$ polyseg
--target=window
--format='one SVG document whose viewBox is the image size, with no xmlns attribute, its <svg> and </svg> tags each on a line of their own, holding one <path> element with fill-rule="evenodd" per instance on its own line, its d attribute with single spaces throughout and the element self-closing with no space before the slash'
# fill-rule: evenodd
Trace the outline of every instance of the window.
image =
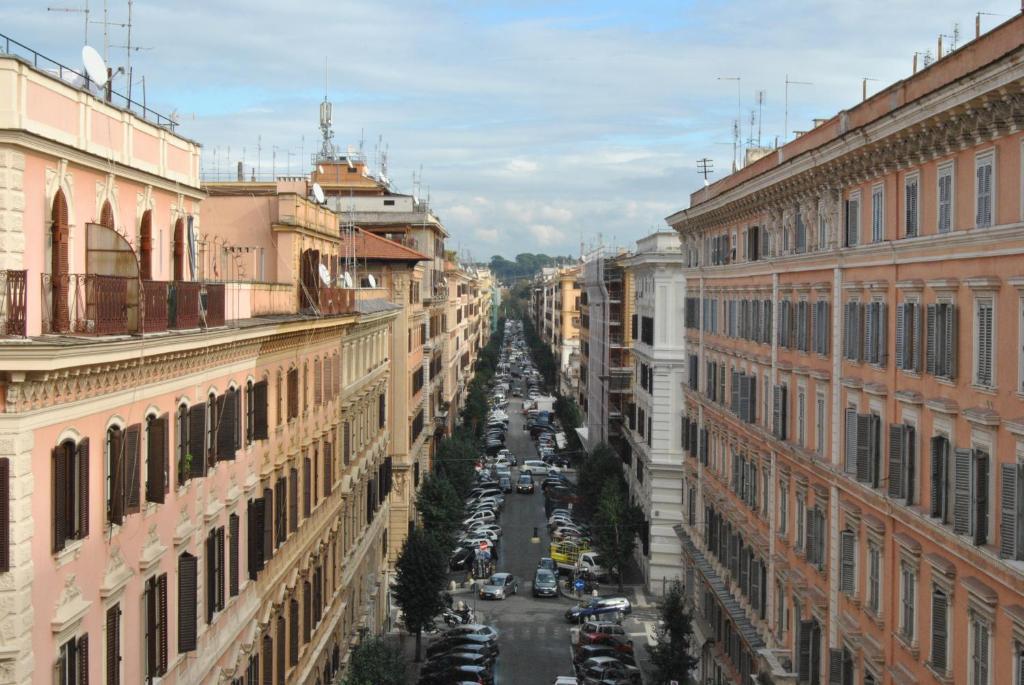
<svg viewBox="0 0 1024 685">
<path fill-rule="evenodd" d="M 974 382 L 978 385 L 988 387 L 994 387 L 993 330 L 993 315 L 994 303 L 991 298 L 981 298 L 976 301 L 975 332 L 975 375 Z"/>
<path fill-rule="evenodd" d="M 800 446 L 805 445 L 805 423 L 805 413 L 806 398 L 804 389 L 800 389 L 798 392 L 798 397 L 797 408 L 798 412 L 797 441 Z"/>
<path fill-rule="evenodd" d="M 919 229 L 919 178 L 916 174 L 906 177 L 904 187 L 905 211 L 905 237 L 914 237 L 918 235 Z"/>
<path fill-rule="evenodd" d="M 124 431 L 118 426 L 111 426 L 107 431 L 105 447 L 105 459 L 106 475 L 105 480 L 107 519 L 112 524 L 122 524 L 125 513 L 137 513 L 140 509 L 140 492 L 141 470 L 140 450 L 141 428 L 139 424 L 134 424 Z"/>
<path fill-rule="evenodd" d="M 794 251 L 799 254 L 806 252 L 807 242 L 807 233 L 803 218 L 798 206 L 794 212 Z"/>
<path fill-rule="evenodd" d="M 83 634 L 66 642 L 60 646 L 55 668 L 56 680 L 56 685 L 88 685 L 88 674 L 89 670 L 88 657 L 88 634 Z"/>
<path fill-rule="evenodd" d="M 851 301 L 844 304 L 844 358 L 851 361 L 860 361 L 862 357 L 862 351 L 861 346 L 864 341 L 863 329 L 864 307 L 860 302 Z"/>
<path fill-rule="evenodd" d="M 206 597 L 207 623 L 211 624 L 215 613 L 224 609 L 225 595 L 225 532 L 222 526 L 210 530 L 206 540 L 206 574 L 205 583 L 207 592 Z"/>
<path fill-rule="evenodd" d="M 121 612 L 119 604 L 115 604 L 106 610 L 105 631 L 105 668 L 107 685 L 120 685 L 121 681 L 121 631 L 120 624 Z"/>
<path fill-rule="evenodd" d="M 846 411 L 846 453 L 845 470 L 859 481 L 875 488 L 879 487 L 880 479 L 881 437 L 881 418 L 876 414 L 859 414 L 855 408 L 849 407 Z"/>
<path fill-rule="evenodd" d="M 948 614 L 949 606 L 947 594 L 938 587 L 934 587 L 932 592 L 931 613 L 931 649 L 929 662 L 932 668 L 940 674 L 945 674 L 947 670 L 948 638 L 949 633 L 948 624 Z"/>
<path fill-rule="evenodd" d="M 926 373 L 951 380 L 956 378 L 957 364 L 957 314 L 955 305 L 948 303 L 929 304 L 926 309 L 926 325 L 927 331 L 926 354 Z"/>
<path fill-rule="evenodd" d="M 808 509 L 806 515 L 806 544 L 805 555 L 808 562 L 821 569 L 825 566 L 826 534 L 826 528 L 824 514 L 816 504 L 813 509 Z"/>
<path fill-rule="evenodd" d="M 913 644 L 915 637 L 916 577 L 916 573 L 909 565 L 901 564 L 901 600 L 900 633 L 907 642 Z"/>
<path fill-rule="evenodd" d="M 931 500 L 931 516 L 943 523 L 948 523 L 950 519 L 950 480 L 949 476 L 950 464 L 950 441 L 944 436 L 938 435 L 931 438 L 930 486 Z"/>
<path fill-rule="evenodd" d="M 823 250 L 828 247 L 827 230 L 827 221 L 823 212 L 819 212 L 818 222 L 817 243 L 817 250 Z"/>
<path fill-rule="evenodd" d="M 995 203 L 994 166 L 994 151 L 977 156 L 976 161 L 976 227 L 981 228 L 993 226 L 993 222 Z"/>
<path fill-rule="evenodd" d="M 896 367 L 903 370 L 917 372 L 921 371 L 921 305 L 913 302 L 905 302 L 896 306 L 895 343 Z"/>
<path fill-rule="evenodd" d="M 229 594 L 233 597 L 239 595 L 240 563 L 240 521 L 239 516 L 235 513 L 229 514 L 229 567 L 230 571 L 229 576 Z"/>
<path fill-rule="evenodd" d="M 864 305 L 863 319 L 864 323 L 864 336 L 863 361 L 880 366 L 885 366 L 887 361 L 887 303 L 875 301 Z"/>
<path fill-rule="evenodd" d="M 889 429 L 889 454 L 888 495 L 893 498 L 901 500 L 909 506 L 914 503 L 914 488 L 916 481 L 916 443 L 914 426 L 905 424 L 890 424 Z"/>
<path fill-rule="evenodd" d="M 881 242 L 884 238 L 884 190 L 882 185 L 878 184 L 872 188 L 872 242 Z"/>
<path fill-rule="evenodd" d="M 297 368 L 293 367 L 287 371 L 287 417 L 289 421 L 298 417 L 299 411 L 299 372 Z"/>
<path fill-rule="evenodd" d="M 867 608 L 877 616 L 880 612 L 881 590 L 881 552 L 880 548 L 874 545 L 869 545 L 868 552 L 868 589 Z"/>
<path fill-rule="evenodd" d="M 954 533 L 971 537 L 975 545 L 985 545 L 988 540 L 988 483 L 989 457 L 986 451 L 978 449 L 955 449 L 954 454 L 954 498 L 953 523 Z"/>
<path fill-rule="evenodd" d="M 825 434 L 826 430 L 825 425 L 825 399 L 823 395 L 818 395 L 816 399 L 816 421 L 815 425 L 816 445 L 816 453 L 820 456 L 824 455 Z"/>
<path fill-rule="evenodd" d="M 939 167 L 937 177 L 937 193 L 938 201 L 937 224 L 937 232 L 941 234 L 948 233 L 953 229 L 954 203 L 953 182 L 954 184 L 953 163 L 948 163 Z"/>
<path fill-rule="evenodd" d="M 144 626 L 145 634 L 144 671 L 147 683 L 152 683 L 154 678 L 164 675 L 167 671 L 168 660 L 167 639 L 167 574 L 161 574 L 146 579 L 143 600 Z"/>
<path fill-rule="evenodd" d="M 780 535 L 784 537 L 787 535 L 788 527 L 788 484 L 784 481 L 780 481 L 779 486 L 779 513 L 778 530 Z"/>
<path fill-rule="evenodd" d="M 989 685 L 989 650 L 990 632 L 989 625 L 978 616 L 972 612 L 969 625 L 970 639 L 970 685 Z"/>
<path fill-rule="evenodd" d="M 167 454 L 168 428 L 168 414 L 158 416 L 151 414 L 146 417 L 146 472 L 145 497 L 147 502 L 163 503 L 169 482 L 169 466 Z"/>
<path fill-rule="evenodd" d="M 69 440 L 62 443 L 52 450 L 53 506 L 53 541 L 52 549 L 55 554 L 64 549 L 68 540 L 84 539 L 89 533 L 88 507 L 89 499 L 89 438 L 83 438 L 76 444 Z"/>
<path fill-rule="evenodd" d="M 806 523 L 805 510 L 805 500 L 803 494 L 798 494 L 796 501 L 796 523 L 797 525 L 795 551 L 799 552 L 804 549 Z"/>
<path fill-rule="evenodd" d="M 860 197 L 859 193 L 854 193 L 845 201 L 844 222 L 844 245 L 847 247 L 854 247 L 858 245 L 859 239 L 860 207 Z"/>
<path fill-rule="evenodd" d="M 811 324 L 813 341 L 812 346 L 814 352 L 825 357 L 829 354 L 829 350 L 831 331 L 831 323 L 829 301 L 821 299 L 813 303 L 813 307 L 811 313 L 812 320 Z"/>
<path fill-rule="evenodd" d="M 186 552 L 179 556 L 178 563 L 178 652 L 185 652 L 196 651 L 197 622 L 198 562 L 198 558 Z"/>
<path fill-rule="evenodd" d="M 773 433 L 775 437 L 781 440 L 787 440 L 788 414 L 788 390 L 787 385 L 775 385 L 773 397 Z"/>
<path fill-rule="evenodd" d="M 1000 482 L 1001 493 L 999 502 L 1000 510 L 1000 558 L 1020 560 L 1024 559 L 1024 463 L 1000 464 Z"/>
</svg>

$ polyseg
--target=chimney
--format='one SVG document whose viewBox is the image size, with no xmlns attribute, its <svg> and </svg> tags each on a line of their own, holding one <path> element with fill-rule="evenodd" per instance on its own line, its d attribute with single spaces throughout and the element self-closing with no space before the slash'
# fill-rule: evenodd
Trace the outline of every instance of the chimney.
<svg viewBox="0 0 1024 685">
<path fill-rule="evenodd" d="M 243 162 L 239 161 L 237 164 L 237 181 L 241 182 L 244 181 L 244 171 Z"/>
<path fill-rule="evenodd" d="M 915 52 L 913 56 L 913 62 L 912 73 L 916 75 L 918 63 L 918 53 Z"/>
</svg>

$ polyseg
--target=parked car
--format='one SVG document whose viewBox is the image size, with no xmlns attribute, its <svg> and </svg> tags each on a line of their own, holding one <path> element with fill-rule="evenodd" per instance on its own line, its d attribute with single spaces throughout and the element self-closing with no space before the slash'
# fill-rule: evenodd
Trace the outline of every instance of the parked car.
<svg viewBox="0 0 1024 685">
<path fill-rule="evenodd" d="M 472 565 L 475 558 L 475 550 L 464 547 L 459 547 L 450 557 L 449 564 L 450 570 L 454 571 L 465 570 L 469 569 Z"/>
<path fill-rule="evenodd" d="M 619 639 L 630 644 L 633 642 L 629 639 L 624 627 L 619 624 L 609 621 L 587 621 L 580 627 L 580 644 L 599 644 L 611 639 Z"/>
<path fill-rule="evenodd" d="M 548 464 L 540 460 L 525 460 L 519 468 L 520 474 L 527 473 L 532 475 L 533 473 L 543 474 L 547 473 L 548 468 Z"/>
<path fill-rule="evenodd" d="M 480 588 L 478 596 L 482 599 L 505 599 L 510 595 L 517 594 L 518 590 L 518 582 L 512 574 L 503 572 L 494 574 L 488 579 L 487 583 Z"/>
<path fill-rule="evenodd" d="M 557 577 L 554 572 L 548 569 L 538 568 L 535 573 L 532 592 L 534 597 L 557 597 L 558 594 Z"/>
<path fill-rule="evenodd" d="M 499 650 L 498 643 L 487 635 L 467 634 L 449 634 L 442 637 L 429 646 L 426 651 L 428 657 L 448 651 L 456 651 L 458 647 L 481 647 L 494 656 L 498 656 Z M 467 651 L 475 651 L 473 648 Z"/>
<path fill-rule="evenodd" d="M 480 654 L 492 662 L 497 656 L 497 649 L 496 644 L 492 645 L 485 642 L 477 642 L 453 640 L 449 642 L 441 642 L 431 646 L 427 651 L 427 657 L 428 661 L 439 656 L 460 653 Z"/>
<path fill-rule="evenodd" d="M 488 655 L 475 652 L 450 652 L 443 654 L 439 654 L 429 659 L 422 669 L 422 673 L 446 670 L 453 667 L 466 665 L 471 666 L 478 666 L 490 668 L 494 660 Z"/>
<path fill-rule="evenodd" d="M 626 665 L 632 666 L 636 665 L 634 658 L 630 652 L 618 651 L 613 645 L 605 644 L 586 644 L 577 646 L 574 656 L 574 666 L 578 666 L 590 659 L 602 657 L 609 657 L 617 660 Z"/>
<path fill-rule="evenodd" d="M 483 510 L 474 513 L 465 519 L 462 523 L 463 526 L 466 526 L 477 521 L 493 522 L 496 520 L 496 516 L 494 512 L 489 510 Z"/>
<path fill-rule="evenodd" d="M 516 491 L 519 493 L 523 493 L 530 494 L 534 493 L 535 487 L 533 479 L 530 474 L 523 474 L 521 473 L 516 485 Z"/>
<path fill-rule="evenodd" d="M 558 568 L 556 562 L 552 558 L 548 557 L 543 557 L 539 560 L 537 568 L 540 569 L 546 569 L 551 571 L 556 574 L 558 573 Z"/>
<path fill-rule="evenodd" d="M 568 609 L 565 613 L 566 620 L 570 622 L 576 622 L 598 616 L 621 615 L 631 613 L 631 606 L 628 598 L 620 596 L 607 596 L 593 598 Z"/>
<path fill-rule="evenodd" d="M 496 640 L 498 636 L 497 632 L 493 627 L 482 624 L 468 624 L 464 625 L 458 626 L 449 629 L 444 632 L 444 636 L 461 635 L 478 635 L 485 636 L 492 641 Z"/>
<path fill-rule="evenodd" d="M 638 685 L 642 682 L 639 669 L 634 666 L 627 665 L 612 657 L 604 656 L 589 659 L 583 662 L 578 672 L 585 683 L 598 683 L 608 678 L 625 679 L 629 682 Z"/>
<path fill-rule="evenodd" d="M 444 670 L 423 674 L 417 682 L 421 685 L 451 685 L 455 683 L 481 683 L 485 685 L 493 685 L 493 674 L 491 669 L 487 667 L 462 665 Z"/>
</svg>

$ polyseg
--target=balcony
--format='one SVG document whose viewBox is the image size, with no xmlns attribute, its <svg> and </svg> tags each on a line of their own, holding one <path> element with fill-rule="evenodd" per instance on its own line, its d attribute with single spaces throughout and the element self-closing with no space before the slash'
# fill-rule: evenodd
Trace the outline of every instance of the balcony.
<svg viewBox="0 0 1024 685">
<path fill-rule="evenodd" d="M 17 336 L 24 337 L 26 333 L 27 270 L 8 270 L 0 272 L 0 292 L 3 296 L 0 300 L 0 336 Z"/>
<path fill-rule="evenodd" d="M 141 281 L 135 278 L 89 274 L 69 274 L 63 275 L 41 274 L 42 333 L 89 335 L 131 335 L 223 326 L 225 322 L 225 286 L 221 284 L 207 284 L 196 282 Z"/>
</svg>

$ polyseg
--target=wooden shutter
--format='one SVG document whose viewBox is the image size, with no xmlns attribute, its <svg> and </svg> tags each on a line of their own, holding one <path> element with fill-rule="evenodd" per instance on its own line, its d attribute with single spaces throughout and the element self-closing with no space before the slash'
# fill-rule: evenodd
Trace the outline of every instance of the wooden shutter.
<svg viewBox="0 0 1024 685">
<path fill-rule="evenodd" d="M 126 430 L 124 435 L 123 462 L 125 466 L 124 475 L 124 490 L 125 494 L 124 509 L 125 513 L 136 513 L 140 511 L 141 465 L 141 424 L 133 424 Z"/>
<path fill-rule="evenodd" d="M 312 464 L 310 458 L 306 457 L 303 463 L 303 514 L 304 518 L 308 518 L 311 514 L 311 499 L 312 487 L 311 483 L 312 475 Z"/>
<path fill-rule="evenodd" d="M 206 619 L 208 624 L 211 624 L 217 606 L 216 597 L 216 590 L 217 586 L 216 577 L 217 573 L 216 550 L 216 539 L 215 530 L 210 530 L 205 542 L 205 550 L 206 572 L 205 582 L 206 596 Z"/>
<path fill-rule="evenodd" d="M 314 387 L 313 391 L 314 397 L 314 405 L 319 407 L 322 402 L 322 371 L 319 359 L 315 359 L 313 363 Z"/>
<path fill-rule="evenodd" d="M 938 305 L 934 304 L 929 304 L 926 308 L 926 359 L 925 368 L 927 373 L 934 375 L 938 375 L 937 343 L 937 317 Z"/>
<path fill-rule="evenodd" d="M 932 627 L 931 636 L 931 649 L 930 662 L 932 667 L 940 674 L 945 674 L 947 667 L 948 628 L 947 620 L 948 608 L 948 601 L 945 593 L 938 589 L 934 589 L 932 595 L 931 618 Z"/>
<path fill-rule="evenodd" d="M 289 600 L 289 617 L 288 621 L 289 625 L 289 663 L 293 666 L 298 664 L 299 650 L 299 603 L 294 597 Z"/>
<path fill-rule="evenodd" d="M 288 396 L 288 418 L 291 419 L 297 417 L 299 412 L 299 378 L 298 369 L 290 369 L 288 373 L 288 386 L 287 390 Z"/>
<path fill-rule="evenodd" d="M 6 572 L 10 570 L 10 549 L 11 545 L 10 536 L 10 463 L 8 458 L 0 458 L 0 572 Z"/>
<path fill-rule="evenodd" d="M 853 531 L 845 530 L 840 532 L 840 591 L 850 596 L 854 595 L 855 587 L 855 536 Z"/>
<path fill-rule="evenodd" d="M 188 433 L 188 450 L 191 455 L 191 465 L 189 477 L 204 477 L 206 472 L 206 442 L 207 420 L 205 403 L 199 403 L 189 408 L 188 420 L 189 424 Z"/>
<path fill-rule="evenodd" d="M 149 423 L 147 450 L 146 500 L 150 502 L 161 503 L 165 501 L 167 459 L 168 445 L 168 415 L 164 414 L 158 418 L 152 419 Z"/>
<path fill-rule="evenodd" d="M 845 447 L 846 451 L 845 462 L 845 469 L 847 473 L 854 475 L 859 474 L 858 429 L 858 420 L 857 409 L 850 407 L 845 408 Z"/>
<path fill-rule="evenodd" d="M 781 438 L 781 386 L 777 385 L 773 389 L 773 406 L 772 427 L 772 431 L 776 438 Z"/>
<path fill-rule="evenodd" d="M 78 678 L 77 685 L 88 685 L 89 679 L 89 664 L 88 633 L 78 637 L 76 644 L 76 656 L 78 671 Z"/>
<path fill-rule="evenodd" d="M 216 402 L 217 409 L 215 430 L 216 460 L 229 460 L 234 458 L 234 429 L 233 410 L 234 404 L 230 397 L 230 394 L 218 396 Z"/>
<path fill-rule="evenodd" d="M 269 561 L 273 554 L 274 548 L 274 539 L 273 532 L 275 519 L 274 492 L 272 488 L 265 488 L 263 492 L 263 507 L 264 513 L 263 530 L 263 540 L 262 549 L 264 561 Z M 282 502 L 277 502 L 277 507 L 281 506 Z"/>
<path fill-rule="evenodd" d="M 303 584 L 302 601 L 302 607 L 303 613 L 302 626 L 303 644 L 307 643 L 311 640 L 312 618 L 312 596 L 311 583 L 305 580 Z"/>
<path fill-rule="evenodd" d="M 240 575 L 239 571 L 240 553 L 240 543 L 239 539 L 240 531 L 240 522 L 239 517 L 236 513 L 232 513 L 229 517 L 229 588 L 229 596 L 238 596 Z"/>
<path fill-rule="evenodd" d="M 248 546 L 247 550 L 249 579 L 255 580 L 263 566 L 264 553 L 263 548 L 265 517 L 264 500 L 259 498 L 249 501 L 247 528 L 247 538 Z"/>
<path fill-rule="evenodd" d="M 157 675 L 158 663 L 157 624 L 157 581 L 155 577 L 147 580 L 145 584 L 144 603 L 143 611 L 144 615 L 146 659 L 146 668 L 143 672 L 148 676 Z"/>
<path fill-rule="evenodd" d="M 161 675 L 167 673 L 168 663 L 168 639 L 167 635 L 168 627 L 167 574 L 159 574 L 157 581 L 158 616 L 160 631 L 160 639 L 158 647 L 159 652 L 158 656 L 159 672 Z"/>
<path fill-rule="evenodd" d="M 108 519 L 111 524 L 122 524 L 124 516 L 125 496 L 125 479 L 126 473 L 124 448 L 124 433 L 121 429 L 112 428 L 107 431 L 107 460 L 106 467 L 110 472 L 107 476 L 111 479 L 110 492 L 108 497 L 107 512 Z"/>
<path fill-rule="evenodd" d="M 216 579 L 216 590 L 217 610 L 223 610 L 225 605 L 225 531 L 222 525 L 215 530 L 217 568 Z"/>
<path fill-rule="evenodd" d="M 857 446 L 856 477 L 858 481 L 865 483 L 871 482 L 871 436 L 870 415 L 866 414 L 857 414 L 856 430 L 857 432 Z"/>
<path fill-rule="evenodd" d="M 908 363 L 908 352 L 912 346 L 905 333 L 905 328 L 908 320 L 907 311 L 908 304 L 902 303 L 897 305 L 896 310 L 895 337 L 895 345 L 896 369 L 907 369 L 911 368 Z"/>
<path fill-rule="evenodd" d="M 806 530 L 806 535 L 805 554 L 808 562 L 813 563 L 817 562 L 816 556 L 817 550 L 815 518 L 813 509 L 807 509 L 805 514 Z"/>
<path fill-rule="evenodd" d="M 946 447 L 946 439 L 941 436 L 933 436 L 931 440 L 931 476 L 930 480 L 931 502 L 931 516 L 945 521 L 948 507 L 947 494 L 948 453 Z"/>
<path fill-rule="evenodd" d="M 835 649 L 829 648 L 829 672 L 828 681 L 829 685 L 843 685 L 843 651 L 840 649 Z"/>
<path fill-rule="evenodd" d="M 1000 465 L 1001 474 L 1000 507 L 1000 558 L 1019 560 L 1024 554 L 1021 542 L 1021 535 L 1024 530 L 1024 507 L 1021 502 L 1024 497 L 1024 465 L 1017 463 Z"/>
<path fill-rule="evenodd" d="M 328 497 L 333 490 L 333 477 L 334 473 L 333 468 L 334 464 L 333 449 L 333 444 L 330 442 L 325 442 L 323 446 L 324 474 L 324 496 Z"/>
<path fill-rule="evenodd" d="M 800 621 L 798 625 L 798 637 L 797 662 L 798 680 L 801 682 L 809 682 L 811 677 L 811 634 L 813 625 L 813 621 Z"/>
<path fill-rule="evenodd" d="M 107 608 L 105 634 L 106 646 L 105 661 L 106 681 L 107 685 L 120 685 L 120 617 L 121 613 L 119 603 Z"/>
<path fill-rule="evenodd" d="M 267 439 L 268 435 L 268 383 L 265 379 L 254 384 L 253 393 L 254 439 Z"/>
<path fill-rule="evenodd" d="M 178 652 L 185 652 L 195 651 L 196 647 L 197 617 L 197 598 L 198 558 L 188 553 L 184 553 L 179 557 L 178 580 Z"/>
<path fill-rule="evenodd" d="M 944 330 L 944 375 L 951 379 L 955 379 L 957 375 L 957 308 L 953 305 L 945 305 Z"/>
<path fill-rule="evenodd" d="M 298 525 L 298 470 L 293 467 L 290 471 L 290 477 L 288 481 L 289 492 L 288 493 L 288 527 L 291 532 L 296 532 Z"/>
<path fill-rule="evenodd" d="M 889 497 L 898 498 L 906 497 L 904 488 L 908 485 L 904 482 L 905 455 L 904 451 L 906 440 L 906 426 L 902 424 L 889 424 L 889 460 L 888 493 Z"/>
<path fill-rule="evenodd" d="M 269 632 L 262 637 L 262 685 L 273 685 L 273 639 Z"/>
<path fill-rule="evenodd" d="M 970 533 L 971 507 L 971 472 L 972 450 L 957 448 L 954 452 L 953 466 L 954 470 L 954 490 L 953 529 L 956 534 L 965 535 Z"/>
<path fill-rule="evenodd" d="M 979 546 L 987 543 L 988 537 L 988 487 L 989 459 L 988 454 L 980 450 L 974 450 L 972 469 L 973 482 L 971 483 L 972 497 L 972 506 L 974 518 L 974 544 Z"/>
<path fill-rule="evenodd" d="M 71 513 L 68 496 L 68 477 L 69 461 L 67 457 L 68 451 L 63 444 L 51 449 L 52 474 L 53 528 L 52 551 L 55 553 L 61 551 L 65 546 L 70 527 L 69 520 Z"/>
</svg>

